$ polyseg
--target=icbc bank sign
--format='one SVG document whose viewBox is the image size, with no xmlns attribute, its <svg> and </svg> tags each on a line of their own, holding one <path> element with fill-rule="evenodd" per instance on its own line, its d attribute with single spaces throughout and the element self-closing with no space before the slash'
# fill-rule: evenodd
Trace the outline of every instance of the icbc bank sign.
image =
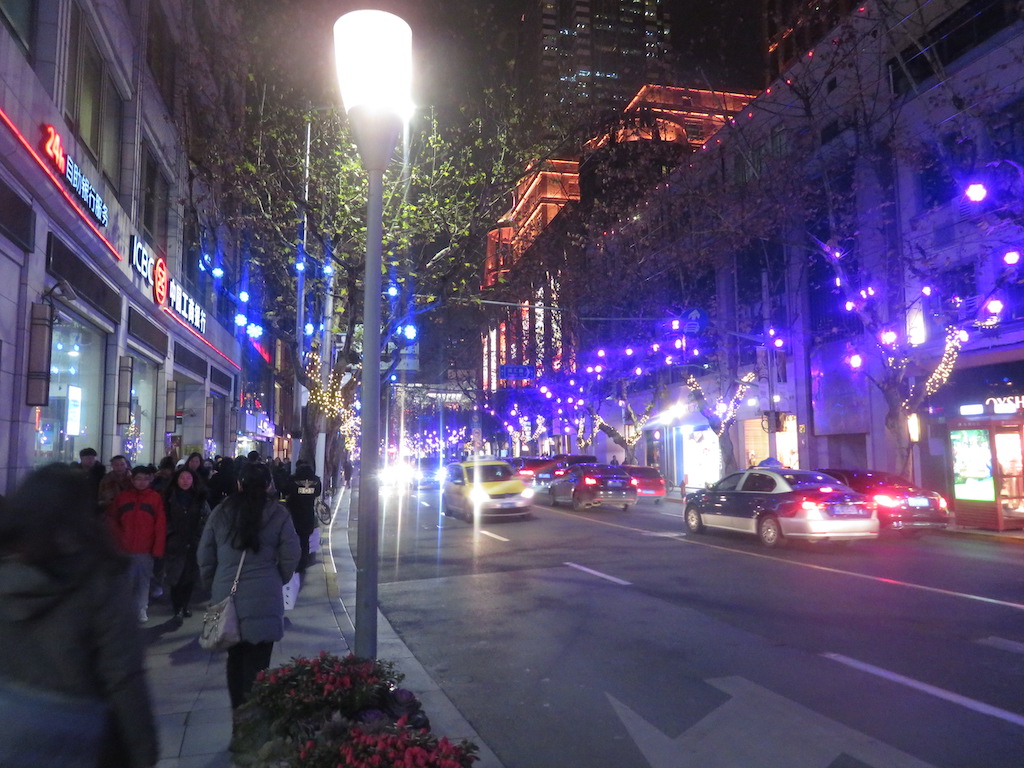
<svg viewBox="0 0 1024 768">
<path fill-rule="evenodd" d="M 183 289 L 179 282 L 171 278 L 165 257 L 156 258 L 140 238 L 133 236 L 131 240 L 131 268 L 141 275 L 152 292 L 153 299 L 159 306 L 168 308 L 200 332 L 205 333 L 207 315 L 205 310 Z"/>
</svg>

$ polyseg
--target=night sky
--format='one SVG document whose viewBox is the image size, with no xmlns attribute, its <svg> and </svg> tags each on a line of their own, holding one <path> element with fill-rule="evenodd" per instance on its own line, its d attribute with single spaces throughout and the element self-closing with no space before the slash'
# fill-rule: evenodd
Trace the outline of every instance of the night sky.
<svg viewBox="0 0 1024 768">
<path fill-rule="evenodd" d="M 417 100 L 421 105 L 459 99 L 459 85 L 470 78 L 494 77 L 488 66 L 495 64 L 493 45 L 510 50 L 514 47 L 516 29 L 524 8 L 532 0 L 494 0 L 495 14 L 485 22 L 493 25 L 494 36 L 489 38 L 473 32 L 460 9 L 467 7 L 457 0 L 261 0 L 267 4 L 263 19 L 285 64 L 310 85 L 311 91 L 321 93 L 313 100 L 336 99 L 336 83 L 333 66 L 332 27 L 334 20 L 345 12 L 371 6 L 396 13 L 409 22 L 413 30 L 416 60 Z M 761 19 L 762 0 L 669 0 L 674 44 L 677 50 L 681 84 L 701 87 L 757 89 L 764 85 Z M 472 8 L 486 7 L 482 0 L 463 0 Z"/>
</svg>

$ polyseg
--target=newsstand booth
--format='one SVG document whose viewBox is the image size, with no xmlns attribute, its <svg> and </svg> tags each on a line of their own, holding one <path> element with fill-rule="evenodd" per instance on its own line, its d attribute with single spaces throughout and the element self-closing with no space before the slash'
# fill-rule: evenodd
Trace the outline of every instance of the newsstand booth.
<svg viewBox="0 0 1024 768">
<path fill-rule="evenodd" d="M 959 414 L 948 421 L 950 448 L 952 463 L 952 484 L 957 525 L 1000 531 L 1024 529 L 1024 426 L 1024 394 L 1012 396 L 988 397 L 983 402 L 962 404 L 958 409 Z"/>
</svg>

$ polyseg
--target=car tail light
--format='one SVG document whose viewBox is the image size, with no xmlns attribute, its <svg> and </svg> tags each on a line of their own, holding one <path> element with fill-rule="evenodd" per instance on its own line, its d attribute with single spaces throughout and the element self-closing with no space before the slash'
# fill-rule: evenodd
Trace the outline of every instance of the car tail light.
<svg viewBox="0 0 1024 768">
<path fill-rule="evenodd" d="M 900 500 L 886 494 L 876 494 L 873 499 L 876 504 L 880 506 L 891 508 L 899 507 L 901 504 Z"/>
<path fill-rule="evenodd" d="M 946 500 L 943 496 L 939 495 L 938 498 L 939 509 L 945 510 L 948 508 L 948 504 Z"/>
<path fill-rule="evenodd" d="M 821 507 L 817 502 L 810 500 L 803 500 L 800 505 L 802 510 L 812 511 L 816 511 L 821 512 Z"/>
<path fill-rule="evenodd" d="M 590 486 L 595 485 L 598 483 L 597 479 L 589 476 L 585 476 L 583 480 L 584 484 Z"/>
<path fill-rule="evenodd" d="M 556 469 L 553 474 L 558 477 L 562 476 L 566 473 L 566 469 Z"/>
<path fill-rule="evenodd" d="M 630 484 L 633 486 L 637 486 L 640 484 L 639 483 L 638 479 L 634 477 L 630 479 Z"/>
<path fill-rule="evenodd" d="M 531 476 L 531 477 L 535 475 L 534 471 L 530 469 L 521 469 L 517 474 L 524 476 Z"/>
</svg>

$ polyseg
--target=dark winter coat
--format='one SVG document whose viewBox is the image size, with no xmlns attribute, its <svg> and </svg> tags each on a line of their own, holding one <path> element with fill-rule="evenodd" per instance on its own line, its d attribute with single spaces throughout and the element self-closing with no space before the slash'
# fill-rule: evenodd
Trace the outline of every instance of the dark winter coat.
<svg viewBox="0 0 1024 768">
<path fill-rule="evenodd" d="M 0 678 L 67 695 L 100 699 L 110 707 L 120 740 L 130 756 L 132 766 L 154 766 L 159 755 L 145 678 L 143 645 L 140 639 L 130 588 L 122 563 L 96 563 L 70 558 L 56 574 L 11 558 L 0 561 Z"/>
<path fill-rule="evenodd" d="M 286 505 L 292 517 L 295 528 L 299 535 L 309 537 L 316 527 L 315 502 L 322 492 L 322 486 L 320 478 L 315 474 L 311 466 L 302 464 L 286 482 L 283 491 L 286 501 Z"/>
<path fill-rule="evenodd" d="M 288 511 L 278 502 L 269 500 L 263 510 L 259 550 L 246 552 L 235 600 L 235 605 L 240 623 L 242 640 L 253 643 L 278 641 L 283 637 L 283 585 L 289 581 L 294 573 L 300 559 L 300 544 Z M 232 547 L 230 525 L 231 505 L 237 502 L 229 498 L 213 510 L 202 534 L 198 552 L 198 561 L 202 580 L 211 590 L 211 602 L 215 603 L 227 598 L 243 552 Z"/>
<path fill-rule="evenodd" d="M 204 497 L 195 491 L 183 491 L 177 489 L 165 496 L 165 508 L 167 520 L 167 533 L 164 557 L 164 571 L 169 583 L 175 584 L 188 564 L 195 561 L 199 543 L 204 525 L 210 514 L 210 509 Z"/>
</svg>

